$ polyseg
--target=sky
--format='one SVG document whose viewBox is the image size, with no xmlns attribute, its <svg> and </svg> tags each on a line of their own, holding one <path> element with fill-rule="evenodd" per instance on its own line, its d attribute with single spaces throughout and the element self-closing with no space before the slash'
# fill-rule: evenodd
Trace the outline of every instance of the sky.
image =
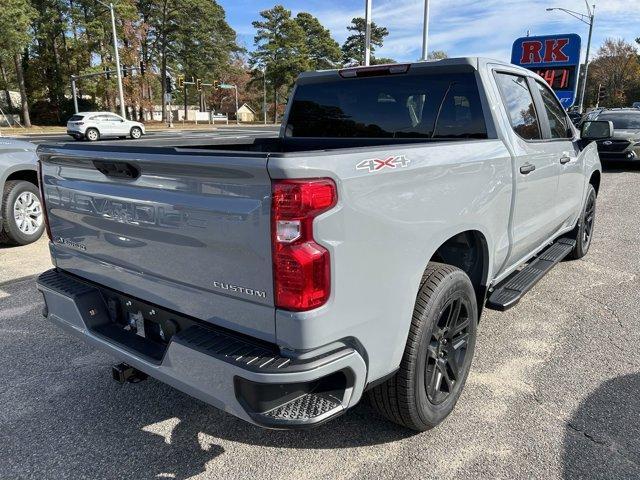
<svg viewBox="0 0 640 480">
<path fill-rule="evenodd" d="M 509 61 L 512 42 L 530 31 L 531 36 L 558 33 L 578 33 L 583 39 L 583 58 L 586 49 L 588 26 L 560 11 L 547 12 L 546 7 L 561 7 L 582 12 L 587 10 L 583 0 L 430 0 L 431 12 L 429 50 L 445 50 L 449 56 L 483 56 Z M 238 34 L 240 42 L 250 51 L 253 47 L 254 30 L 250 22 L 259 19 L 259 12 L 280 3 L 293 12 L 306 11 L 318 17 L 338 42 L 342 43 L 347 36 L 346 26 L 354 16 L 364 16 L 365 0 L 254 0 L 217 0 L 227 11 L 228 21 Z M 376 52 L 377 56 L 389 57 L 399 61 L 411 61 L 419 59 L 421 54 L 422 36 L 423 0 L 373 0 L 373 21 L 388 28 L 390 32 L 382 49 Z M 592 56 L 606 37 L 623 38 L 630 42 L 640 35 L 640 0 L 596 0 L 596 14 L 592 45 Z"/>
</svg>

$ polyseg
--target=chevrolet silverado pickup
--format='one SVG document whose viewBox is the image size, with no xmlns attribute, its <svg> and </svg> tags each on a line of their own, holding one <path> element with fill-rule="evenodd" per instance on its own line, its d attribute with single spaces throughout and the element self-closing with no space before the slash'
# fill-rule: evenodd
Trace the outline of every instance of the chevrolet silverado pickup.
<svg viewBox="0 0 640 480">
<path fill-rule="evenodd" d="M 578 133 L 547 83 L 531 71 L 488 59 L 466 58 L 306 73 L 297 79 L 278 138 L 222 144 L 213 142 L 190 146 L 132 147 L 81 145 L 39 147 L 41 185 L 54 268 L 38 277 L 38 287 L 45 299 L 44 315 L 55 324 L 118 359 L 112 375 L 120 381 L 137 381 L 149 375 L 242 419 L 267 428 L 300 428 L 319 424 L 341 414 L 367 396 L 380 414 L 411 429 L 426 430 L 438 424 L 453 410 L 470 370 L 480 315 L 484 307 L 501 310 L 513 307 L 545 273 L 566 256 L 577 259 L 587 254 L 592 238 L 601 170 L 595 140 L 611 137 L 610 122 L 586 122 Z"/>
</svg>

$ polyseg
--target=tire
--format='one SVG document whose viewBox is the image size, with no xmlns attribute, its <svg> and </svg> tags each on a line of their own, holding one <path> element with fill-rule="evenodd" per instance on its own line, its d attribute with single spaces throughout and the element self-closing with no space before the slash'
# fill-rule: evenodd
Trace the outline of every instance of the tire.
<svg viewBox="0 0 640 480">
<path fill-rule="evenodd" d="M 2 211 L 2 227 L 0 235 L 0 243 L 12 245 L 26 245 L 34 242 L 40 238 L 45 228 L 42 208 L 38 188 L 31 183 L 24 181 L 7 181 L 5 186 L 0 207 Z"/>
<path fill-rule="evenodd" d="M 100 139 L 100 135 L 99 131 L 95 128 L 89 128 L 85 133 L 85 138 L 90 141 L 93 142 L 97 141 Z"/>
<path fill-rule="evenodd" d="M 591 243 L 594 231 L 596 210 L 596 203 L 597 197 L 594 186 L 589 183 L 585 202 L 583 206 L 578 224 L 569 237 L 576 241 L 576 245 L 567 258 L 576 260 L 583 257 L 588 253 Z"/>
<path fill-rule="evenodd" d="M 368 391 L 370 402 L 378 412 L 390 420 L 410 429 L 421 431 L 431 429 L 443 421 L 452 411 L 462 391 L 470 369 L 476 341 L 478 314 L 475 292 L 469 277 L 461 270 L 453 266 L 432 262 L 428 266 L 423 276 L 415 306 L 407 343 L 399 369 L 392 378 Z"/>
<path fill-rule="evenodd" d="M 141 128 L 137 127 L 132 127 L 130 133 L 131 138 L 136 140 L 142 137 L 142 132 Z"/>
</svg>

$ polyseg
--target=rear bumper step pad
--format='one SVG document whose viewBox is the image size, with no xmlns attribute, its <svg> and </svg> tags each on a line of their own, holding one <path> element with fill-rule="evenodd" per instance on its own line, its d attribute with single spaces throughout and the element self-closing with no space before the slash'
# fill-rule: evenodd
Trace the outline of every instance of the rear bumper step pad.
<svg viewBox="0 0 640 480">
<path fill-rule="evenodd" d="M 561 238 L 540 253 L 521 270 L 508 278 L 502 283 L 497 285 L 491 294 L 486 304 L 487 308 L 503 311 L 510 309 L 518 303 L 527 292 L 531 290 L 539 280 L 572 251 L 576 244 L 575 240 Z"/>
</svg>

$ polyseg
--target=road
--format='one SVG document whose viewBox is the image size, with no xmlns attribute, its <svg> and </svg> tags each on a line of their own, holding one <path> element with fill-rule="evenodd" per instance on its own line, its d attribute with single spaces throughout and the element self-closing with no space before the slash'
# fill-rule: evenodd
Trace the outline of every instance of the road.
<svg viewBox="0 0 640 480">
<path fill-rule="evenodd" d="M 61 479 L 65 478 L 116 479 L 195 478 L 210 479 L 441 478 L 481 479 L 574 478 L 640 478 L 640 247 L 640 169 L 624 169 L 605 171 L 599 198 L 596 232 L 590 253 L 582 261 L 564 262 L 554 268 L 516 308 L 504 313 L 486 311 L 480 326 L 477 350 L 468 384 L 452 416 L 436 429 L 420 434 L 410 433 L 378 417 L 365 402 L 338 419 L 310 431 L 265 431 L 247 424 L 152 379 L 135 385 L 120 386 L 110 379 L 111 358 L 64 334 L 40 316 L 42 304 L 32 274 L 50 267 L 44 240 L 28 247 L 0 250 L 0 330 L 0 478 Z"/>
<path fill-rule="evenodd" d="M 97 144 L 143 146 L 163 146 L 168 145 L 183 146 L 194 145 L 205 141 L 229 139 L 241 139 L 271 137 L 277 136 L 280 126 L 261 126 L 223 126 L 207 127 L 190 130 L 149 130 L 145 136 L 138 140 L 132 140 L 106 139 L 102 140 Z M 64 134 L 30 134 L 21 136 L 20 138 L 39 144 L 64 143 L 76 143 L 72 138 Z"/>
</svg>

